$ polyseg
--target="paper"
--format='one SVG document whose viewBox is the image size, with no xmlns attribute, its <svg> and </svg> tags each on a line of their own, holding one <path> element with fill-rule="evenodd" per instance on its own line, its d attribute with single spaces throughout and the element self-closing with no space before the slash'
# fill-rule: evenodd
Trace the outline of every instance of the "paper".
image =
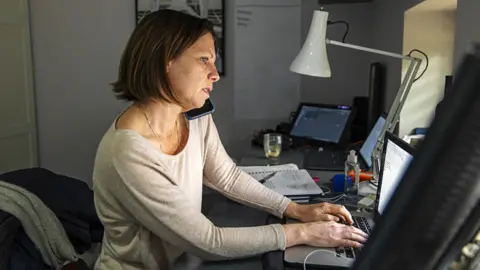
<svg viewBox="0 0 480 270">
<path fill-rule="evenodd" d="M 277 192 L 286 196 L 314 195 L 323 193 L 322 189 L 315 183 L 309 173 L 305 170 L 297 170 L 295 171 L 285 171 L 277 172 L 273 177 L 266 181 L 264 185 L 269 188 Z"/>
<path fill-rule="evenodd" d="M 293 164 L 283 164 L 285 165 L 263 166 L 251 166 L 239 167 L 239 168 L 253 177 L 257 180 L 261 180 L 275 172 L 275 174 L 264 183 L 265 186 L 285 196 L 301 196 L 322 194 L 323 192 L 321 188 L 317 185 L 309 173 L 305 170 L 299 170 L 297 165 Z"/>
<path fill-rule="evenodd" d="M 275 172 L 286 171 L 293 171 L 298 170 L 298 166 L 294 164 L 282 164 L 284 165 L 263 166 L 241 166 L 237 167 L 239 168 L 253 177 L 257 180 L 261 180 L 271 174 Z"/>
</svg>

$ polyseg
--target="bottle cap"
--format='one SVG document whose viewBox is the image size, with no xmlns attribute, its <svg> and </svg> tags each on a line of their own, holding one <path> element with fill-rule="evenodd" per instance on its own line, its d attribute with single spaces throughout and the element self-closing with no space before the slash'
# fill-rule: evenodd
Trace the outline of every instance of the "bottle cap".
<svg viewBox="0 0 480 270">
<path fill-rule="evenodd" d="M 349 162 L 353 162 L 357 163 L 357 158 L 355 150 L 350 150 L 350 152 L 347 159 Z"/>
</svg>

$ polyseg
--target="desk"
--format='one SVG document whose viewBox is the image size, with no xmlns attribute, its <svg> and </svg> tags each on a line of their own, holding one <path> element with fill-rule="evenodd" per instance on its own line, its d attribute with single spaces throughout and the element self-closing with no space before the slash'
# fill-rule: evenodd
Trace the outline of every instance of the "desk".
<svg viewBox="0 0 480 270">
<path fill-rule="evenodd" d="M 240 204 L 232 201 L 220 194 L 215 192 L 210 192 L 203 197 L 205 208 L 204 206 L 202 211 L 216 226 L 227 227 L 236 227 L 259 226 L 264 225 L 268 217 L 267 213 Z M 253 270 L 263 270 L 262 259 L 260 255 L 252 258 L 215 262 L 204 262 L 197 258 L 189 256 L 184 256 L 179 262 L 174 269 L 179 270 L 221 270 L 225 269 L 232 270 L 242 270 L 246 269 Z M 272 164 L 265 156 L 262 149 L 258 148 L 251 148 L 248 154 L 241 159 L 238 166 L 260 166 Z M 281 154 L 277 164 L 293 163 L 302 168 L 303 166 L 303 153 L 296 151 L 286 151 Z M 316 171 L 308 171 L 312 176 L 320 179 L 319 184 L 327 184 L 332 177 L 339 172 Z M 290 268 L 271 268 L 268 270 L 285 269 Z"/>
</svg>

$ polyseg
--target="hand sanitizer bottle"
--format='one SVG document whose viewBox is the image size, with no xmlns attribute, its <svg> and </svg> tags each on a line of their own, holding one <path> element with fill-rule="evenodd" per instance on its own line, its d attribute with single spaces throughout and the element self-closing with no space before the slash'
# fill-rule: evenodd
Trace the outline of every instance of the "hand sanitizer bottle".
<svg viewBox="0 0 480 270">
<path fill-rule="evenodd" d="M 357 198 L 358 194 L 359 187 L 360 173 L 360 168 L 358 163 L 358 159 L 355 150 L 351 150 L 349 154 L 345 163 L 345 192 L 347 196 L 347 198 L 353 199 Z M 353 185 L 349 186 L 348 181 L 348 179 L 352 172 L 354 176 L 350 178 L 352 178 L 352 184 Z"/>
</svg>

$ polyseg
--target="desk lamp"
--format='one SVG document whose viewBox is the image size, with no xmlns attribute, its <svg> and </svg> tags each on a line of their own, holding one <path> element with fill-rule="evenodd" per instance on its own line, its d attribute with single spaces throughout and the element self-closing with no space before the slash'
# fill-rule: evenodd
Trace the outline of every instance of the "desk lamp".
<svg viewBox="0 0 480 270">
<path fill-rule="evenodd" d="M 372 152 L 373 176 L 375 180 L 378 180 L 380 165 L 381 152 L 383 148 L 384 135 L 387 130 L 393 133 L 402 108 L 420 67 L 422 60 L 417 58 L 369 48 L 332 40 L 326 38 L 326 32 L 328 21 L 328 12 L 321 10 L 315 10 L 306 40 L 297 56 L 290 66 L 290 71 L 301 74 L 319 77 L 331 77 L 331 71 L 326 48 L 327 44 L 373 53 L 410 61 L 410 64 L 390 109 L 384 126 Z"/>
</svg>

